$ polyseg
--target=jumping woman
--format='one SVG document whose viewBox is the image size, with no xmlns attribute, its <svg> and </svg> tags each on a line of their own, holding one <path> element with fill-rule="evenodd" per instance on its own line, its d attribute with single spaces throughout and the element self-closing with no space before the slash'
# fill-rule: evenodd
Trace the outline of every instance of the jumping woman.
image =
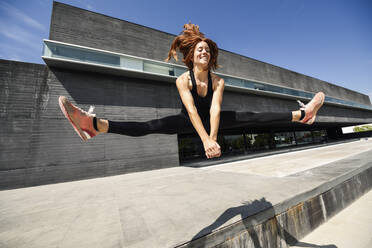
<svg viewBox="0 0 372 248">
<path fill-rule="evenodd" d="M 179 114 L 143 122 L 117 122 L 95 117 L 92 111 L 86 112 L 70 103 L 65 96 L 59 96 L 59 104 L 62 111 L 82 140 L 87 140 L 101 133 L 113 133 L 131 136 L 142 136 L 153 133 L 168 134 L 191 132 L 197 132 L 203 144 L 206 157 L 212 158 L 221 156 L 221 150 L 217 140 L 218 129 L 225 129 L 233 127 L 243 126 L 249 123 L 257 123 L 277 121 L 298 122 L 310 125 L 314 122 L 318 111 L 324 102 L 325 94 L 319 91 L 307 105 L 300 103 L 301 108 L 295 111 L 281 112 L 259 112 L 261 113 L 242 111 L 221 111 L 224 88 L 224 80 L 211 71 L 217 68 L 218 47 L 215 42 L 206 37 L 199 30 L 199 26 L 192 24 L 184 24 L 184 30 L 174 40 L 169 51 L 167 61 L 172 57 L 177 61 L 177 48 L 183 55 L 183 61 L 189 70 L 177 78 L 176 84 L 183 106 Z"/>
</svg>

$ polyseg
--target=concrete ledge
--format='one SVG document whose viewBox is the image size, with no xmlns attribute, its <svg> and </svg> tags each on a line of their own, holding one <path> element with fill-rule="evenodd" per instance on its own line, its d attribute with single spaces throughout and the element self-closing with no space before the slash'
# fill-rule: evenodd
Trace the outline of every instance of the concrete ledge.
<svg viewBox="0 0 372 248">
<path fill-rule="evenodd" d="M 246 206 L 242 206 L 239 208 L 253 208 L 251 209 L 266 207 L 265 209 L 238 222 L 212 232 L 206 235 L 186 243 L 175 246 L 179 248 L 190 247 L 250 247 L 255 248 L 259 247 L 263 248 L 270 247 L 288 247 L 295 244 L 302 238 L 308 234 L 330 218 L 345 208 L 372 188 L 372 162 L 370 160 L 360 167 L 350 172 L 341 175 L 309 191 L 294 196 L 274 206 L 273 206 L 263 198 L 260 200 L 252 202 L 248 202 Z M 319 170 L 317 167 L 314 171 Z"/>
</svg>

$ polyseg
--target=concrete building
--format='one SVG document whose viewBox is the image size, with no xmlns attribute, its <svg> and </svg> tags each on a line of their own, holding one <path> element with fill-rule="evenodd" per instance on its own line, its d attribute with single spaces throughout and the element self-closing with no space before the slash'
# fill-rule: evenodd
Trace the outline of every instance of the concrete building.
<svg viewBox="0 0 372 248">
<path fill-rule="evenodd" d="M 0 149 L 0 189 L 13 188 L 112 175 L 184 165 L 203 157 L 202 144 L 195 134 L 166 135 L 152 134 L 141 137 L 131 137 L 111 134 L 98 136 L 83 144 L 62 114 L 58 105 L 58 96 L 65 95 L 80 107 L 88 109 L 93 104 L 98 117 L 121 121 L 145 121 L 178 113 L 182 105 L 175 84 L 175 79 L 187 69 L 181 62 L 163 63 L 175 35 L 60 3 L 54 1 L 49 38 L 44 43 L 43 58 L 46 65 L 0 60 Z M 320 110 L 317 122 L 311 126 L 288 123 L 268 123 L 264 125 L 255 125 L 220 131 L 219 142 L 222 146 L 223 156 L 252 153 L 263 150 L 334 140 L 343 138 L 341 127 L 372 122 L 372 106 L 368 96 L 327 82 L 220 49 L 219 62 L 223 67 L 216 72 L 225 79 L 226 85 L 222 110 L 273 111 L 286 111 L 299 109 L 295 99 L 306 102 L 318 91 L 322 91 L 327 95 L 324 107 Z"/>
</svg>

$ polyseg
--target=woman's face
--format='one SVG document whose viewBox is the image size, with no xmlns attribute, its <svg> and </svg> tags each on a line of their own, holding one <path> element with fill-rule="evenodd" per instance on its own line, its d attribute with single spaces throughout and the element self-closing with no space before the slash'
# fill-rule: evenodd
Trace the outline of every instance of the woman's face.
<svg viewBox="0 0 372 248">
<path fill-rule="evenodd" d="M 204 41 L 200 41 L 196 46 L 194 51 L 194 55 L 193 62 L 194 66 L 200 66 L 204 69 L 207 69 L 210 59 L 210 50 L 208 44 Z"/>
</svg>

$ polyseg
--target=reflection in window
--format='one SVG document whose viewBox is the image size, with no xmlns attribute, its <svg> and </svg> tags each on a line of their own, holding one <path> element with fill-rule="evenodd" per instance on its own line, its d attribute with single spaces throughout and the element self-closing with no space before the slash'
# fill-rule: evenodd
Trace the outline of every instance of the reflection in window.
<svg viewBox="0 0 372 248">
<path fill-rule="evenodd" d="M 312 135 L 310 131 L 298 131 L 300 132 L 295 132 L 296 136 L 297 143 L 298 145 L 303 144 L 311 143 L 312 141 Z"/>
<path fill-rule="evenodd" d="M 143 71 L 143 62 L 140 60 L 134 58 L 126 57 L 121 57 L 121 67 L 134 70 Z"/>
<path fill-rule="evenodd" d="M 240 134 L 241 135 L 219 135 L 217 141 L 221 148 L 221 152 L 224 154 L 229 154 L 231 155 L 236 154 L 240 154 L 244 153 L 245 150 L 244 135 Z"/>
<path fill-rule="evenodd" d="M 221 157 L 255 153 L 264 152 L 268 150 L 285 148 L 291 146 L 304 145 L 314 143 L 327 142 L 327 132 L 324 130 L 317 130 L 315 131 L 301 131 L 291 132 L 263 133 L 237 134 L 219 134 L 217 141 L 221 148 L 222 153 Z M 192 135 L 178 135 L 179 147 L 179 157 L 181 162 L 194 161 L 204 161 L 205 157 L 203 145 L 196 133 Z"/>
<path fill-rule="evenodd" d="M 170 76 L 168 75 L 174 76 L 174 70 L 168 66 L 164 65 L 157 64 L 153 63 L 144 62 L 144 71 L 146 72 L 150 72 L 165 75 Z"/>
<path fill-rule="evenodd" d="M 271 134 L 267 133 L 263 133 L 259 134 L 251 134 L 249 141 L 250 141 L 250 149 L 254 151 L 265 150 L 273 148 L 274 143 L 272 138 Z"/>
<path fill-rule="evenodd" d="M 79 48 L 75 48 L 67 46 L 60 45 L 56 46 L 51 44 L 49 47 L 50 51 L 51 49 L 52 55 L 53 57 L 62 58 L 67 58 L 75 60 L 80 61 L 95 63 L 114 66 L 120 66 L 120 57 L 116 55 L 101 53 L 95 51 L 91 51 Z"/>
<path fill-rule="evenodd" d="M 317 131 L 312 131 L 313 141 L 314 143 L 325 142 L 327 139 L 327 134 L 325 130 L 321 130 Z"/>
<path fill-rule="evenodd" d="M 266 90 L 267 87 L 265 85 L 257 83 L 254 84 L 254 89 L 259 90 Z"/>
<path fill-rule="evenodd" d="M 284 132 L 280 133 L 275 133 L 274 136 L 275 144 L 276 148 L 285 147 L 289 146 L 296 145 L 295 137 L 293 132 Z"/>
<path fill-rule="evenodd" d="M 200 159 L 204 157 L 205 157 L 204 152 L 204 148 L 200 140 L 200 138 L 194 135 L 190 135 L 186 136 L 182 136 L 184 137 L 179 136 L 178 141 L 179 151 L 179 155 L 180 161 L 184 161 L 191 160 Z"/>
</svg>

